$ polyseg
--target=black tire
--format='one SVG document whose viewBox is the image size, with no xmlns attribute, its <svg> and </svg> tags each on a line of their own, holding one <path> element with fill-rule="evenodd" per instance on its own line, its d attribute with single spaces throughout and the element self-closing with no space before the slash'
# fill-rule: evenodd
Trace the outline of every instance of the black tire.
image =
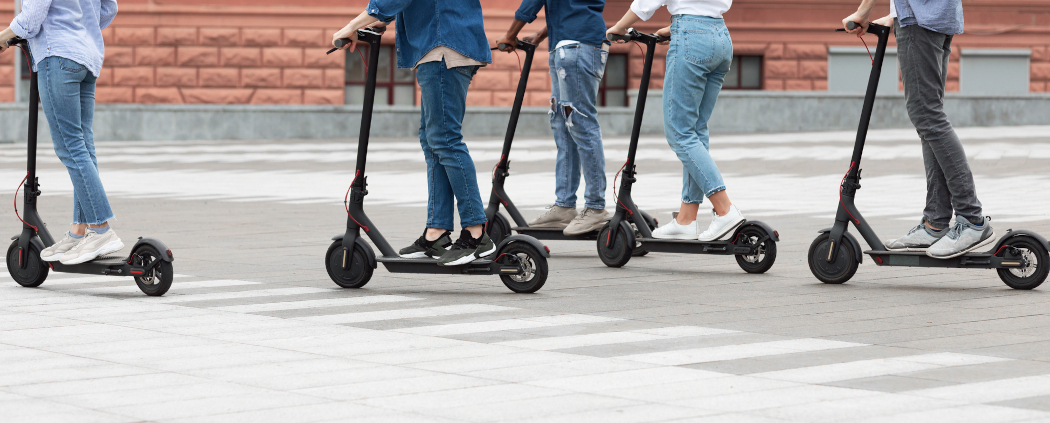
<svg viewBox="0 0 1050 423">
<path fill-rule="evenodd" d="M 149 296 L 162 296 L 170 289 L 173 279 L 173 266 L 171 262 L 163 260 L 160 252 L 150 245 L 144 245 L 132 252 L 132 264 L 138 267 L 147 267 L 156 261 L 156 265 L 144 275 L 134 277 L 136 284 L 143 293 Z"/>
<path fill-rule="evenodd" d="M 10 276 L 20 285 L 24 287 L 38 287 L 44 282 L 48 275 L 50 268 L 45 262 L 41 260 L 37 247 L 30 243 L 29 247 L 21 259 L 28 260 L 24 269 L 20 266 L 18 241 L 17 239 L 12 242 L 7 253 L 6 263 Z"/>
<path fill-rule="evenodd" d="M 487 224 L 487 231 L 490 238 L 497 246 L 506 238 L 511 235 L 510 225 L 506 218 L 502 214 L 497 212 L 492 221 Z"/>
<path fill-rule="evenodd" d="M 1027 266 L 1023 268 L 1005 268 L 997 269 L 1000 279 L 1011 288 L 1023 290 L 1031 290 L 1042 284 L 1050 272 L 1050 255 L 1041 242 L 1029 236 L 1019 235 L 1006 240 L 1004 245 L 1009 245 L 1013 249 L 1018 250 L 1027 262 Z"/>
<path fill-rule="evenodd" d="M 822 233 L 814 240 L 809 249 L 808 256 L 808 261 L 811 272 L 817 279 L 827 284 L 842 284 L 849 280 L 855 273 L 859 267 L 859 263 L 856 259 L 853 247 L 844 237 L 835 250 L 835 260 L 832 264 L 827 262 L 830 240 L 830 234 Z"/>
<path fill-rule="evenodd" d="M 626 264 L 631 258 L 634 250 L 633 246 L 629 245 L 627 234 L 622 228 L 618 231 L 615 239 L 609 240 L 609 236 L 611 227 L 607 222 L 600 230 L 597 242 L 597 248 L 598 254 L 603 263 L 610 267 L 619 268 Z"/>
<path fill-rule="evenodd" d="M 546 258 L 533 246 L 525 242 L 512 242 L 498 252 L 498 261 L 505 265 L 520 264 L 525 272 L 518 275 L 500 275 L 502 283 L 515 293 L 533 293 L 541 289 L 548 277 L 548 266 Z"/>
<path fill-rule="evenodd" d="M 738 264 L 744 271 L 754 274 L 759 274 L 768 271 L 773 265 L 776 259 L 777 253 L 776 241 L 767 238 L 763 243 L 759 245 L 757 253 L 753 255 L 736 255 L 735 257 Z M 736 236 L 736 240 L 746 245 L 753 245 L 760 239 L 767 236 L 767 233 L 761 228 L 754 226 L 746 226 L 739 231 Z"/>
<path fill-rule="evenodd" d="M 326 252 L 325 263 L 329 275 L 335 284 L 343 288 L 360 288 L 366 285 L 369 281 L 373 274 L 374 270 L 369 260 L 369 255 L 360 244 L 356 244 L 352 252 L 346 258 L 350 262 L 346 269 L 343 268 L 343 262 L 344 258 L 342 240 L 335 240 Z"/>
</svg>

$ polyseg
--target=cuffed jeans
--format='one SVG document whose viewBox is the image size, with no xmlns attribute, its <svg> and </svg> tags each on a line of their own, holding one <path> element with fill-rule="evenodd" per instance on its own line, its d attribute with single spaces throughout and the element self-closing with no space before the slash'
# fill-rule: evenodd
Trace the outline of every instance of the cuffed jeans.
<svg viewBox="0 0 1050 423">
<path fill-rule="evenodd" d="M 72 60 L 52 55 L 43 59 L 38 65 L 38 82 L 41 103 L 48 122 L 56 154 L 67 169 L 73 185 L 74 207 L 72 223 L 98 225 L 114 218 L 111 208 L 99 175 L 92 128 L 96 78 L 85 66 Z"/>
<path fill-rule="evenodd" d="M 556 185 L 555 190 L 557 206 L 575 208 L 582 174 L 586 182 L 585 207 L 593 209 L 604 209 L 606 184 L 605 159 L 601 131 L 597 118 L 596 101 L 608 54 L 599 46 L 578 43 L 561 46 L 549 54 L 549 66 L 551 74 L 552 88 L 550 119 L 557 150 L 556 165 Z"/>
<path fill-rule="evenodd" d="M 682 203 L 700 204 L 705 197 L 726 189 L 720 173 L 709 151 L 709 136 L 708 121 L 712 114 L 725 77 L 730 68 L 733 54 L 733 47 L 730 35 L 722 19 L 693 15 L 676 15 L 672 18 L 670 47 L 666 57 L 663 103 L 665 135 L 671 148 L 683 163 Z"/>
<path fill-rule="evenodd" d="M 421 119 L 419 136 L 427 167 L 428 194 L 429 192 L 427 228 L 452 230 L 454 221 L 454 203 L 458 203 L 461 226 L 466 227 L 487 223 L 479 191 L 474 163 L 462 138 L 461 130 L 468 88 L 478 66 L 468 66 L 449 69 L 443 61 L 419 64 L 416 71 L 417 82 L 421 91 Z"/>
<path fill-rule="evenodd" d="M 901 27 L 895 19 L 894 28 L 898 49 L 898 57 L 905 93 L 908 114 L 920 137 L 927 180 L 927 197 L 924 220 L 934 227 L 944 228 L 949 225 L 953 212 L 971 222 L 982 222 L 982 206 L 976 195 L 975 183 L 961 142 L 943 110 L 943 101 L 952 36 L 938 33 L 915 25 Z"/>
</svg>

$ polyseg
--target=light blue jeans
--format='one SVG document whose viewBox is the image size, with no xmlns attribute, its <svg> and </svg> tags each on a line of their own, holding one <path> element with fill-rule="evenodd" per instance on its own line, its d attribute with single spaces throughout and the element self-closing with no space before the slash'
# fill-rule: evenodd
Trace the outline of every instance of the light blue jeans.
<svg viewBox="0 0 1050 423">
<path fill-rule="evenodd" d="M 487 223 L 478 185 L 475 166 L 462 137 L 461 130 L 468 88 L 478 67 L 474 66 L 459 67 L 448 69 L 443 60 L 439 62 L 430 62 L 419 65 L 416 71 L 417 82 L 421 91 L 421 119 L 419 136 L 427 167 L 428 190 L 429 194 L 427 228 L 454 230 L 454 204 L 458 203 L 461 226 L 466 227 Z"/>
<path fill-rule="evenodd" d="M 605 160 L 601 131 L 597 118 L 596 101 L 608 54 L 598 46 L 577 43 L 563 46 L 550 53 L 549 58 L 552 86 L 550 120 L 557 148 L 555 193 L 557 206 L 575 208 L 582 174 L 586 182 L 585 207 L 595 209 L 604 209 L 606 184 Z"/>
<path fill-rule="evenodd" d="M 71 179 L 74 191 L 73 224 L 100 224 L 112 219 L 114 216 L 99 175 L 92 129 L 96 77 L 83 65 L 73 60 L 51 55 L 38 64 L 38 84 L 42 106 L 48 122 L 55 151 L 59 159 L 66 167 Z"/>
<path fill-rule="evenodd" d="M 672 18 L 670 47 L 666 59 L 666 67 L 663 91 L 663 108 L 665 116 L 665 135 L 671 148 L 683 163 L 683 178 L 682 203 L 701 204 L 704 198 L 726 189 L 720 173 L 709 152 L 709 138 L 708 121 L 713 111 L 726 74 L 730 69 L 733 53 L 732 41 L 723 19 L 692 15 L 676 15 Z"/>
</svg>

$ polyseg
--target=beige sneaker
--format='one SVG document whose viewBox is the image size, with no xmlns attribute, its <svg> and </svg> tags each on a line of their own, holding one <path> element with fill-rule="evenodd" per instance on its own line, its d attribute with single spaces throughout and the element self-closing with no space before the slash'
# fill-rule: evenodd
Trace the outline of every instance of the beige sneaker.
<svg viewBox="0 0 1050 423">
<path fill-rule="evenodd" d="M 573 208 L 563 207 L 552 205 L 545 213 L 527 224 L 531 227 L 544 228 L 564 228 L 577 217 L 577 211 Z"/>
<path fill-rule="evenodd" d="M 59 261 L 63 264 L 69 265 L 78 264 L 90 261 L 102 256 L 119 251 L 124 248 L 124 245 L 111 227 L 106 233 L 99 234 L 89 229 L 85 232 L 85 237 L 79 240 L 71 249 L 61 256 Z"/>
<path fill-rule="evenodd" d="M 604 224 L 610 220 L 610 216 L 608 212 L 603 209 L 595 209 L 585 208 L 583 212 L 581 213 L 564 229 L 563 234 L 568 236 L 584 234 L 593 231 L 599 230 Z"/>
<path fill-rule="evenodd" d="M 64 253 L 65 253 L 75 246 L 82 238 L 73 238 L 69 232 L 66 232 L 63 238 L 51 246 L 44 249 L 40 254 L 41 260 L 49 262 L 58 261 Z"/>
</svg>

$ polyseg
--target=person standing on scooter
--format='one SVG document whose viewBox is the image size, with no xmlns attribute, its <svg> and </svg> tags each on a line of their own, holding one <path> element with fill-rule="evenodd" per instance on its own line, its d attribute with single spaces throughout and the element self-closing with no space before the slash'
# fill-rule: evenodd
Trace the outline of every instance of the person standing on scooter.
<svg viewBox="0 0 1050 423">
<path fill-rule="evenodd" d="M 664 129 L 668 143 L 683 164 L 682 202 L 676 218 L 653 231 L 653 238 L 710 241 L 721 239 L 744 221 L 744 216 L 730 200 L 720 173 L 709 151 L 709 136 L 708 121 L 711 116 L 725 77 L 730 68 L 733 55 L 732 40 L 721 15 L 731 8 L 732 0 L 634 0 L 629 10 L 619 22 L 607 31 L 611 34 L 624 35 L 630 26 L 639 20 L 649 20 L 661 6 L 666 6 L 672 16 L 672 25 L 657 32 L 659 36 L 670 37 L 670 48 L 667 54 L 663 91 Z M 706 231 L 700 232 L 697 217 L 699 205 L 705 197 L 709 198 L 713 206 L 713 219 Z"/>
<path fill-rule="evenodd" d="M 396 19 L 397 64 L 399 68 L 415 68 L 417 81 L 421 91 L 421 119 L 419 135 L 427 167 L 428 191 L 428 218 L 425 231 L 413 244 L 400 250 L 399 254 L 406 258 L 439 257 L 438 265 L 464 264 L 496 252 L 496 247 L 484 230 L 487 221 L 477 182 L 475 166 L 460 132 L 465 110 L 466 96 L 471 80 L 479 68 L 491 62 L 491 55 L 484 29 L 480 0 L 371 0 L 364 11 L 342 29 L 333 34 L 333 39 L 350 38 L 353 42 L 343 47 L 353 50 L 357 42 L 357 30 L 371 26 L 383 26 Z M 462 230 L 460 238 L 453 244 L 449 238 L 454 225 L 454 205 L 458 205 Z"/>
<path fill-rule="evenodd" d="M 33 59 L 32 68 L 37 72 L 41 103 L 48 123 L 56 154 L 67 169 L 73 185 L 73 219 L 70 231 L 60 240 L 39 254 L 44 261 L 59 261 L 64 264 L 79 264 L 122 250 L 125 246 L 108 223 L 114 216 L 100 178 L 94 144 L 92 126 L 96 80 L 101 70 L 104 57 L 104 44 L 101 30 L 107 27 L 118 13 L 116 0 L 48 0 L 44 1 L 22 1 L 22 12 L 16 16 L 8 28 L 0 32 L 0 53 L 8 48 L 7 40 L 17 36 L 28 41 Z"/>
<path fill-rule="evenodd" d="M 894 29 L 897 43 L 899 65 L 904 87 L 907 112 L 920 137 L 927 180 L 927 200 L 922 221 L 903 237 L 885 242 L 889 250 L 925 251 L 929 257 L 950 259 L 995 241 L 990 219 L 983 218 L 982 205 L 976 195 L 975 183 L 962 145 L 942 108 L 951 43 L 954 35 L 963 32 L 963 13 L 961 0 L 891 0 L 891 14 L 874 22 Z M 876 0 L 862 0 L 858 11 L 842 20 L 844 27 L 850 22 L 859 24 L 855 30 L 845 29 L 852 34 L 864 34 L 867 30 L 869 16 Z M 948 228 L 954 211 L 956 224 Z"/>
<path fill-rule="evenodd" d="M 600 229 L 611 217 L 605 210 L 605 192 L 607 184 L 601 131 L 597 118 L 596 102 L 608 55 L 608 45 L 604 39 L 605 24 L 602 14 L 606 0 L 524 0 L 515 14 L 515 19 L 507 33 L 496 42 L 509 46 L 503 51 L 512 52 L 517 46 L 517 35 L 526 23 L 534 22 L 541 8 L 546 10 L 546 27 L 535 34 L 524 37 L 522 41 L 537 44 L 549 36 L 549 64 L 552 89 L 550 119 L 557 148 L 555 202 L 546 213 L 529 223 L 530 227 L 564 228 L 564 235 L 579 235 Z M 584 210 L 578 214 L 576 208 L 576 193 L 580 184 L 581 169 L 586 185 Z"/>
</svg>

